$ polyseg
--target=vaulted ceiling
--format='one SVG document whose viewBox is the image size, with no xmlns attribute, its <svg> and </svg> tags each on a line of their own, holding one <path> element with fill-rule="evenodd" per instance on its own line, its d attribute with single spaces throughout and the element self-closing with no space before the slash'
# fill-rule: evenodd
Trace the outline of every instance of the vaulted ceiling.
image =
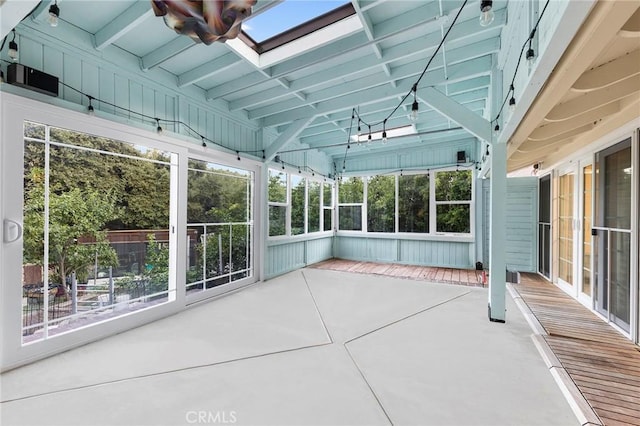
<svg viewBox="0 0 640 426">
<path fill-rule="evenodd" d="M 380 122 L 396 108 L 422 72 L 462 5 L 462 0 L 351 0 L 355 13 L 341 29 L 331 29 L 315 46 L 308 37 L 300 40 L 302 47 L 291 43 L 282 47 L 280 51 L 260 58 L 260 64 L 243 56 L 239 38 L 226 43 L 200 44 L 167 28 L 162 19 L 155 16 L 148 1 L 85 1 L 59 0 L 61 24 L 49 34 L 68 44 L 77 27 L 91 37 L 95 50 L 120 49 L 138 58 L 141 72 L 159 68 L 174 75 L 177 89 L 197 88 L 207 100 L 218 101 L 232 114 L 238 114 L 280 134 L 294 135 L 303 146 L 315 147 L 330 156 L 344 155 L 344 147 L 334 145 L 347 142 L 353 108 L 357 108 L 362 118 L 368 122 Z M 479 1 L 470 1 L 463 9 L 455 25 L 421 81 L 417 92 L 420 108 L 415 127 L 416 135 L 370 144 L 358 152 L 389 151 L 431 141 L 443 142 L 469 137 L 469 133 L 447 117 L 427 105 L 423 89 L 431 86 L 479 116 L 489 117 L 490 76 L 493 54 L 499 51 L 501 30 L 507 21 L 506 1 L 494 1 L 495 21 L 485 28 L 479 24 Z M 413 124 L 409 118 L 413 96 L 409 96 L 387 122 L 387 129 Z M 43 0 L 24 24 L 34 26 L 46 21 L 50 2 Z M 277 1 L 259 0 L 254 8 L 254 16 L 274 5 Z M 74 32 L 66 31 L 64 27 L 76 27 Z"/>
</svg>

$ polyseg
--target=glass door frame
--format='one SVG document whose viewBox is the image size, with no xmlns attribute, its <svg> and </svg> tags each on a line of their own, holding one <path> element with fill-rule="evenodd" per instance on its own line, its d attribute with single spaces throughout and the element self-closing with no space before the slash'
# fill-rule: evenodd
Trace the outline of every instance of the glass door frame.
<svg viewBox="0 0 640 426">
<path fill-rule="evenodd" d="M 591 293 L 589 296 L 583 292 L 584 276 L 584 240 L 585 234 L 584 219 L 585 203 L 584 196 L 585 178 L 584 171 L 586 167 L 592 166 L 591 197 L 590 205 L 591 209 L 591 229 L 593 226 L 595 211 L 595 182 L 594 159 L 592 154 L 581 159 L 578 163 L 578 183 L 576 192 L 578 196 L 576 201 L 578 205 L 578 224 L 577 228 L 578 240 L 577 248 L 578 254 L 578 261 L 574 268 L 574 271 L 576 279 L 575 292 L 574 296 L 585 306 L 591 309 L 594 309 L 594 284 L 593 286 L 594 278 L 593 274 L 594 268 L 594 261 L 593 256 L 594 248 L 594 240 L 592 237 L 590 243 L 591 247 L 590 266 L 589 264 Z"/>
<path fill-rule="evenodd" d="M 554 260 L 553 256 L 551 261 L 556 260 L 557 267 L 553 276 L 557 285 L 568 294 L 577 299 L 577 287 L 578 269 L 576 259 L 578 259 L 579 251 L 576 243 L 579 237 L 579 231 L 581 220 L 577 219 L 578 215 L 579 185 L 579 179 L 580 170 L 577 164 L 571 164 L 563 166 L 557 170 L 554 177 L 556 180 L 556 187 L 559 193 L 554 198 L 558 201 L 555 210 L 552 206 L 552 222 L 555 220 L 558 230 L 554 237 L 558 237 L 557 250 L 553 255 L 558 257 Z M 560 193 L 561 177 L 568 174 L 573 174 L 574 178 L 572 193 L 572 221 L 571 226 L 573 234 L 572 239 L 572 263 L 571 265 L 572 283 L 568 283 L 560 277 L 560 256 L 561 252 L 560 245 L 560 234 L 561 230 L 560 217 Z M 558 215 L 554 218 L 553 216 L 553 209 Z"/>
<path fill-rule="evenodd" d="M 552 279 L 554 271 L 553 264 L 553 217 L 552 219 L 553 211 L 552 205 L 553 199 L 552 193 L 553 187 L 553 172 L 540 177 L 538 180 L 538 218 L 537 227 L 538 239 L 537 243 L 538 247 L 537 264 L 537 273 L 548 280 Z M 544 180 L 548 181 L 549 189 L 549 199 L 547 200 L 549 208 L 548 216 L 550 220 L 547 222 L 543 222 L 540 214 L 541 202 L 540 194 L 542 193 L 541 188 L 543 179 Z M 548 275 L 545 275 L 541 263 L 541 251 L 547 251 L 544 254 L 548 263 Z M 540 232 L 541 226 L 548 227 L 548 241 L 545 241 L 544 234 Z"/>
</svg>

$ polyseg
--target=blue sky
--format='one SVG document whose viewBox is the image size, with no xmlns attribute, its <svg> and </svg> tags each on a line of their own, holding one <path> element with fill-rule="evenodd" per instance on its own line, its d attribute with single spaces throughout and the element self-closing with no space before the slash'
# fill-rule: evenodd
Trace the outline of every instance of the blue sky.
<svg viewBox="0 0 640 426">
<path fill-rule="evenodd" d="M 334 9 L 349 2 L 345 0 L 285 0 L 285 1 L 254 17 L 252 17 L 242 23 L 242 29 L 257 42 L 261 42 L 267 39 Z"/>
</svg>

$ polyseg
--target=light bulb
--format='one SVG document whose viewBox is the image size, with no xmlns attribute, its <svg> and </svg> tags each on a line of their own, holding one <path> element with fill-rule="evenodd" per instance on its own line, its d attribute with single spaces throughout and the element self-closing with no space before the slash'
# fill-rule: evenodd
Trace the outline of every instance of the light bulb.
<svg viewBox="0 0 640 426">
<path fill-rule="evenodd" d="M 387 140 L 387 135 L 386 130 L 382 132 L 382 143 L 385 144 L 387 143 L 388 139 Z"/>
<path fill-rule="evenodd" d="M 15 62 L 17 62 L 18 58 L 18 46 L 16 42 L 14 41 L 10 41 L 9 44 L 8 56 Z"/>
<path fill-rule="evenodd" d="M 512 113 L 514 112 L 516 106 L 516 102 L 515 97 L 512 96 L 509 101 L 509 108 Z"/>
<path fill-rule="evenodd" d="M 87 112 L 89 116 L 93 116 L 95 115 L 95 111 L 94 108 L 91 103 L 90 103 L 87 109 Z"/>
<path fill-rule="evenodd" d="M 417 121 L 418 116 L 418 112 L 419 108 L 418 103 L 416 100 L 414 100 L 412 106 L 410 117 L 411 121 Z"/>
<path fill-rule="evenodd" d="M 52 4 L 49 9 L 49 14 L 48 21 L 51 26 L 52 27 L 56 27 L 58 26 L 58 22 L 60 11 L 58 5 L 57 7 L 57 2 L 53 4 Z"/>
<path fill-rule="evenodd" d="M 480 7 L 481 12 L 479 20 L 481 26 L 485 27 L 489 25 L 494 21 L 495 15 L 492 9 L 492 0 L 482 0 Z"/>
</svg>

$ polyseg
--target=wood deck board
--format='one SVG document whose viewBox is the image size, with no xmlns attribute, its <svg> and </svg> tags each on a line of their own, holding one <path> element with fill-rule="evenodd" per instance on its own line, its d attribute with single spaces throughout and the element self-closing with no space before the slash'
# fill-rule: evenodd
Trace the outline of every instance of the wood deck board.
<svg viewBox="0 0 640 426">
<path fill-rule="evenodd" d="M 606 425 L 640 425 L 640 349 L 595 314 L 552 284 L 534 274 L 522 274 L 521 284 L 513 285 L 548 334 L 544 337 L 551 349 L 594 411 Z"/>
<path fill-rule="evenodd" d="M 339 259 L 330 259 L 310 266 L 314 268 L 366 274 L 374 274 L 392 277 L 442 283 L 454 284 L 478 287 L 483 287 L 480 277 L 481 271 L 460 269 L 433 267 L 426 266 L 369 262 L 362 262 Z"/>
</svg>

